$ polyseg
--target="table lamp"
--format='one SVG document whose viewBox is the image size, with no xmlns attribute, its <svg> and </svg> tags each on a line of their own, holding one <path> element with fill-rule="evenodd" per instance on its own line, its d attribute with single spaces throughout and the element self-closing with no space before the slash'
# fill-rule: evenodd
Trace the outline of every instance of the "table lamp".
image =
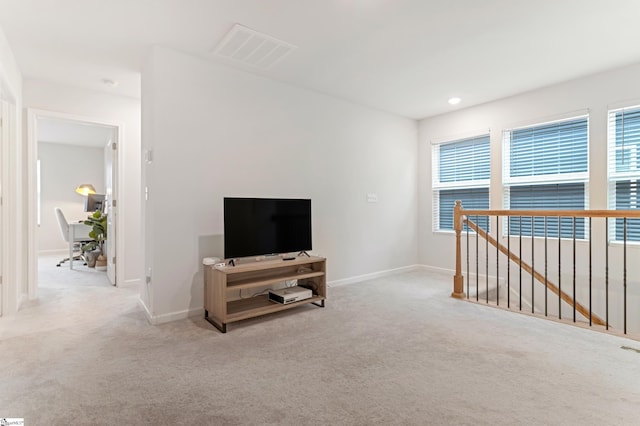
<svg viewBox="0 0 640 426">
<path fill-rule="evenodd" d="M 96 191 L 93 185 L 89 184 L 82 184 L 77 187 L 75 191 L 79 194 L 85 196 L 96 193 Z"/>
</svg>

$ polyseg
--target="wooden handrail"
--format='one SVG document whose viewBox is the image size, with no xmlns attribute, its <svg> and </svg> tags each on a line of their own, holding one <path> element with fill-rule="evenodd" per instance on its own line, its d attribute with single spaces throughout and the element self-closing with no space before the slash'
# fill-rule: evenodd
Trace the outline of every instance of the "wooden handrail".
<svg viewBox="0 0 640 426">
<path fill-rule="evenodd" d="M 510 251 L 489 234 L 468 218 L 464 220 L 470 228 L 474 230 L 477 234 L 488 241 L 492 246 L 497 248 L 509 258 L 509 259 L 518 264 L 528 273 L 534 276 L 536 280 L 546 286 L 556 295 L 560 295 L 561 299 L 571 306 L 575 305 L 576 310 L 586 318 L 590 318 L 590 314 L 589 310 L 576 301 L 575 303 L 573 298 L 564 292 L 560 291 L 558 287 L 536 271 L 519 257 Z M 599 317 L 591 312 L 591 318 L 594 324 L 605 326 L 605 322 Z M 470 211 L 465 210 L 464 213 L 469 213 Z M 455 281 L 454 283 L 454 290 L 455 288 Z M 492 212 L 496 215 L 495 211 Z"/>
<path fill-rule="evenodd" d="M 507 216 L 564 217 L 621 218 L 625 217 L 630 218 L 640 218 L 640 210 L 495 210 L 463 209 L 461 206 L 459 214 L 469 216 Z"/>
</svg>

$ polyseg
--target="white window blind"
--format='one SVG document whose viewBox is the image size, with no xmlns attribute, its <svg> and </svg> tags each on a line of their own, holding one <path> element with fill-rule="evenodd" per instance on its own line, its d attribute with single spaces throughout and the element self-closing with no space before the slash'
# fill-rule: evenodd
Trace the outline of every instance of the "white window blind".
<svg viewBox="0 0 640 426">
<path fill-rule="evenodd" d="M 524 209 L 585 209 L 587 205 L 588 157 L 588 116 L 581 116 L 569 119 L 506 131 L 503 134 L 504 156 L 504 166 L 503 179 L 505 187 L 504 196 L 505 208 L 513 210 Z M 512 235 L 545 236 L 545 224 L 543 218 L 537 218 L 532 222 L 531 218 L 521 218 L 513 217 L 509 225 L 509 231 Z M 547 219 L 547 236 L 573 238 L 573 220 L 569 218 L 559 220 Z M 584 238 L 585 230 L 584 219 L 577 219 L 576 224 L 576 238 Z"/>
<path fill-rule="evenodd" d="M 609 208 L 619 210 L 640 209 L 640 164 L 638 160 L 638 154 L 640 150 L 640 106 L 609 110 L 608 125 L 608 167 L 609 189 Z M 622 241 L 624 237 L 624 219 L 618 218 L 610 221 L 610 238 L 616 241 Z M 634 241 L 640 241 L 640 221 L 636 219 L 627 219 L 627 240 Z"/>
<path fill-rule="evenodd" d="M 481 136 L 434 145 L 432 150 L 433 190 L 433 224 L 434 230 L 453 230 L 453 210 L 456 200 L 461 200 L 464 207 L 468 209 L 489 209 L 490 153 L 490 145 L 489 134 Z M 487 224 L 480 223 L 481 227 Z"/>
</svg>

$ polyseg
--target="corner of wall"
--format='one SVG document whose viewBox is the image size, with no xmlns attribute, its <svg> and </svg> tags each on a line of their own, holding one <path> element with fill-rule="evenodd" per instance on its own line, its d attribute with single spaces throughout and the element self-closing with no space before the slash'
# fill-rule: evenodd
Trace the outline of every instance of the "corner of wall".
<svg viewBox="0 0 640 426">
<path fill-rule="evenodd" d="M 143 300 L 139 297 L 138 302 L 142 309 L 148 321 L 151 325 L 157 325 L 187 318 L 204 315 L 204 308 L 195 308 L 187 310 L 172 312 L 165 314 L 160 315 L 156 315 L 152 314 L 150 310 Z"/>
</svg>

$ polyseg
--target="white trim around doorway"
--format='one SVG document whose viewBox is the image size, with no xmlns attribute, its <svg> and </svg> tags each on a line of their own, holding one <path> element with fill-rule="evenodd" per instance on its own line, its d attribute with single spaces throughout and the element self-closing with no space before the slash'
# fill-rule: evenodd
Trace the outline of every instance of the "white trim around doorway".
<svg viewBox="0 0 640 426">
<path fill-rule="evenodd" d="M 111 126 L 117 129 L 117 178 L 115 185 L 117 195 L 116 240 L 116 286 L 122 286 L 125 282 L 124 278 L 125 264 L 123 231 L 126 206 L 124 193 L 126 176 L 123 170 L 124 160 L 124 124 L 120 122 L 109 121 L 96 118 L 37 109 L 27 108 L 27 157 L 26 161 L 27 173 L 27 265 L 28 299 L 32 300 L 38 298 L 38 279 L 36 229 L 37 217 L 37 184 L 36 167 L 38 155 L 37 150 L 37 118 L 54 118 L 91 124 Z"/>
</svg>

